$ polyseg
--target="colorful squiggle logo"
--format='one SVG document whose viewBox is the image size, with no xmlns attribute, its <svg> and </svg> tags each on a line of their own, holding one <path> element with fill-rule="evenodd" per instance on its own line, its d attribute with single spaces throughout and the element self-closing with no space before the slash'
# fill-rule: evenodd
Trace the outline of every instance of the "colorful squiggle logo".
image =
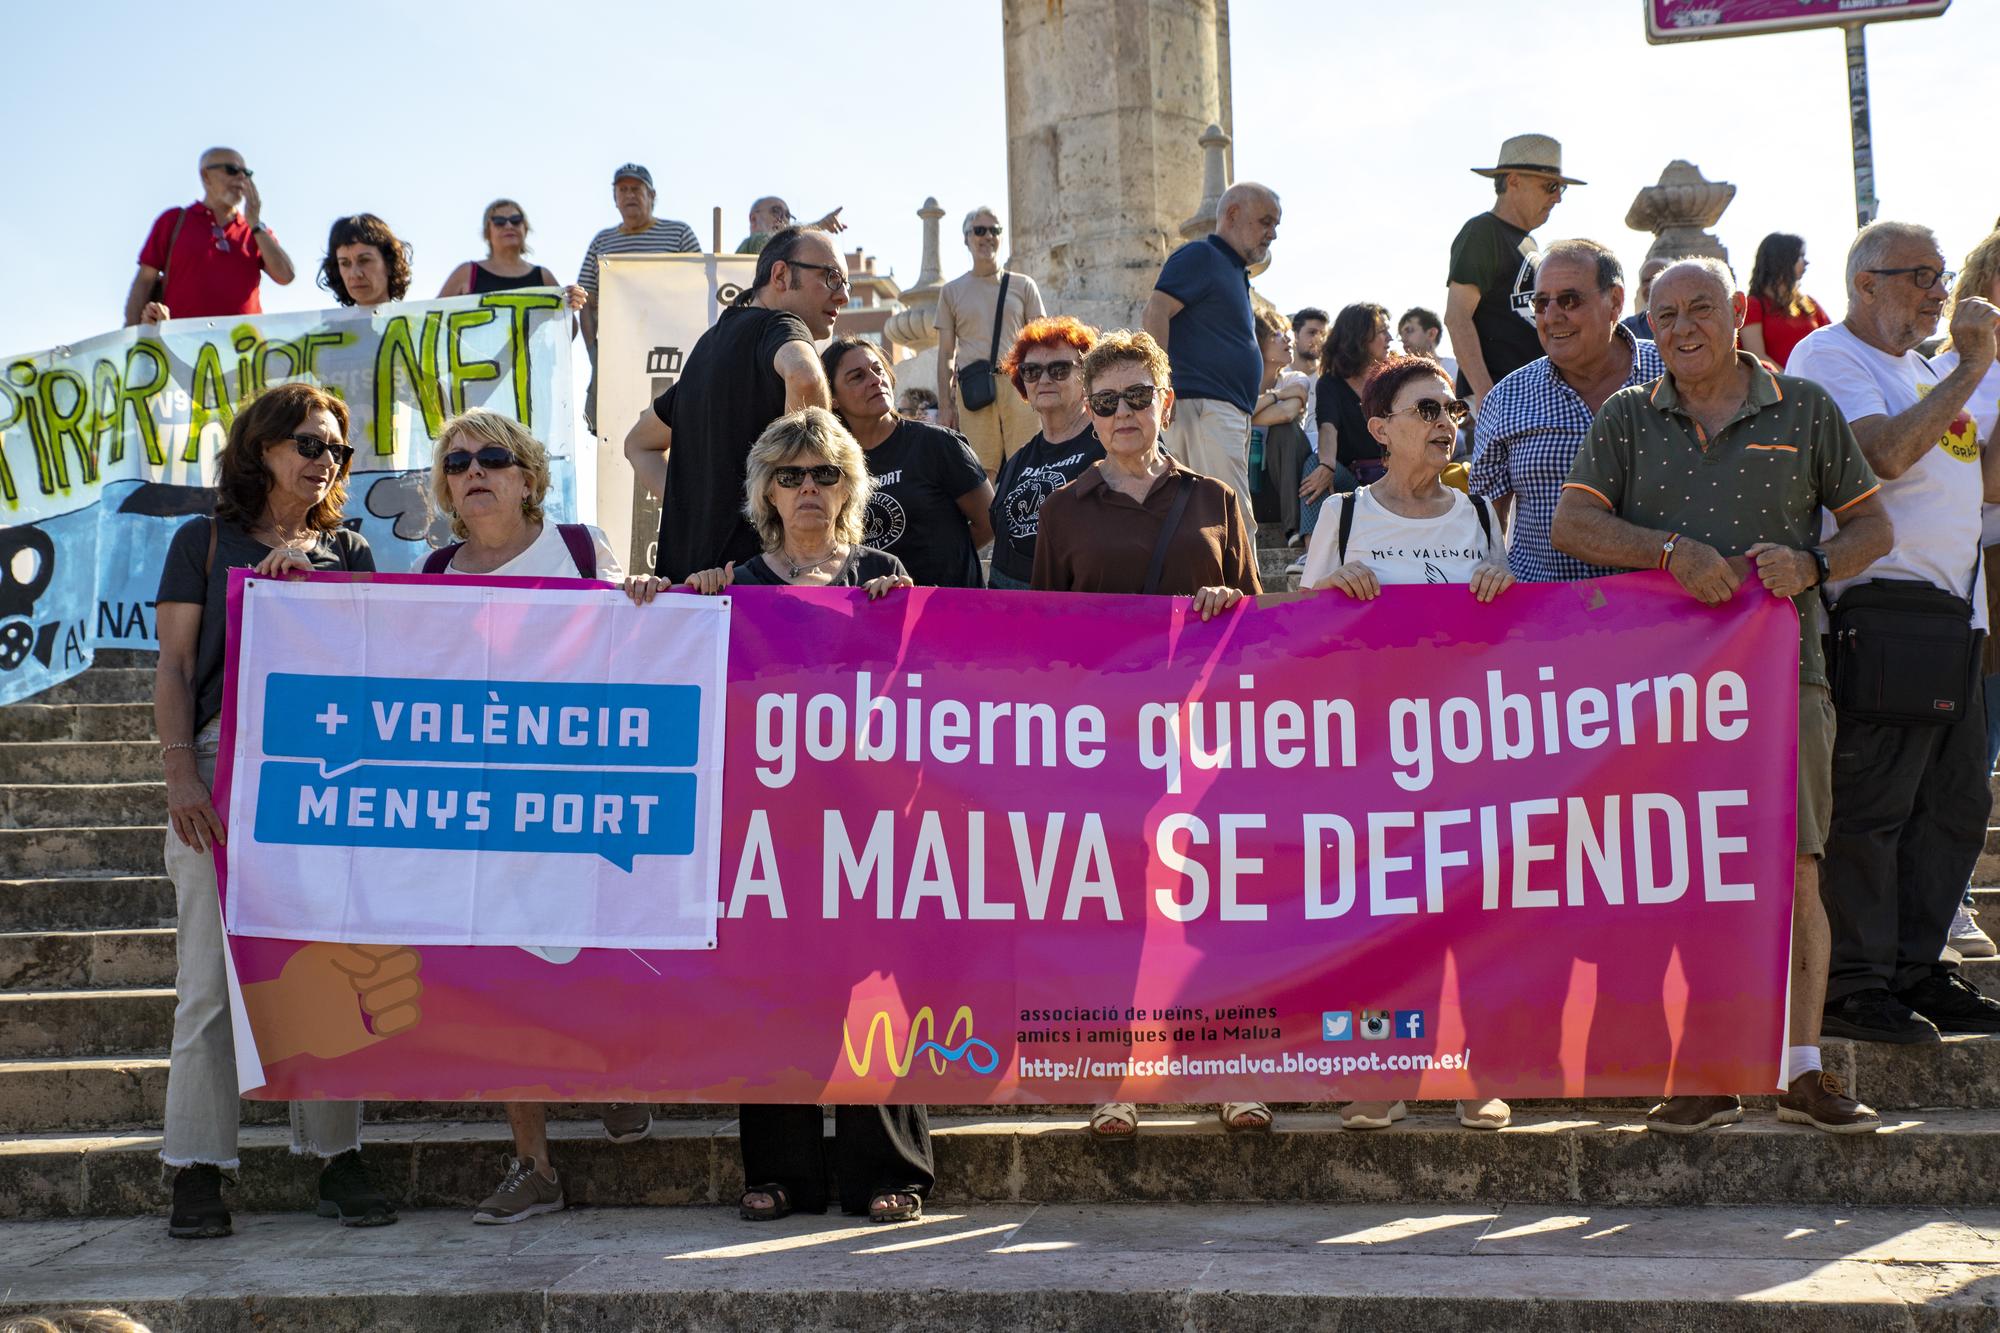
<svg viewBox="0 0 2000 1333">
<path fill-rule="evenodd" d="M 857 1056 L 848 1025 L 843 1021 L 843 1048 L 851 1070 L 858 1077 L 868 1076 L 874 1056 L 877 1033 L 881 1034 L 883 1054 L 892 1072 L 899 1078 L 907 1076 L 919 1055 L 928 1055 L 933 1073 L 942 1074 L 948 1065 L 964 1060 L 972 1072 L 982 1075 L 991 1074 L 998 1066 L 999 1054 L 991 1044 L 972 1035 L 973 1016 L 969 1006 L 959 1006 L 941 1044 L 935 1038 L 935 1013 L 926 1005 L 915 1013 L 899 1059 L 891 1014 L 878 1010 L 869 1021 L 861 1051 Z"/>
</svg>

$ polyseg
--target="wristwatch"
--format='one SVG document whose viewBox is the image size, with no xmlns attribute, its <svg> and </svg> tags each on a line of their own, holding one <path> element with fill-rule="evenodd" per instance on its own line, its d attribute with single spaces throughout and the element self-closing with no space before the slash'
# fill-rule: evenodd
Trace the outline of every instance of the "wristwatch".
<svg viewBox="0 0 2000 1333">
<path fill-rule="evenodd" d="M 264 234 L 269 230 L 267 225 L 260 220 L 258 223 L 252 225 L 250 229 L 255 234 Z"/>
<path fill-rule="evenodd" d="M 1830 563 L 1827 553 L 1822 547 L 1815 546 L 1808 549 L 1808 553 L 1812 558 L 1815 564 L 1817 572 L 1817 584 L 1824 585 L 1830 578 Z"/>
</svg>

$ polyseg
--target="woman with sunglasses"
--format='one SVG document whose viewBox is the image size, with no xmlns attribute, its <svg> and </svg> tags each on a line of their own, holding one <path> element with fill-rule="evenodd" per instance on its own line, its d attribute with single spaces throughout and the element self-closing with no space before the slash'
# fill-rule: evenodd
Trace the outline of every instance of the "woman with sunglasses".
<svg viewBox="0 0 2000 1333">
<path fill-rule="evenodd" d="M 1100 331 L 1064 315 L 1036 320 L 1024 327 L 999 368 L 1041 418 L 1041 430 L 1005 460 L 995 484 L 989 519 L 995 536 L 987 584 L 992 589 L 1025 590 L 1031 586 L 1040 513 L 1048 497 L 1106 456 L 1084 401 L 1082 361 L 1095 344 Z"/>
<path fill-rule="evenodd" d="M 983 588 L 978 549 L 992 540 L 989 515 L 994 489 L 962 435 L 900 415 L 894 407 L 895 380 L 884 352 L 862 337 L 837 338 L 821 356 L 837 416 L 863 449 L 874 484 L 867 503 L 863 541 L 899 559 L 918 586 Z"/>
<path fill-rule="evenodd" d="M 519 423 L 491 411 L 473 410 L 445 422 L 434 444 L 432 495 L 459 541 L 431 553 L 420 565 L 418 573 L 620 580 L 620 565 L 605 535 L 596 526 L 548 523 L 544 506 L 551 479 L 547 448 Z M 550 1160 L 543 1102 L 504 1103 L 515 1150 L 499 1187 L 475 1209 L 474 1223 L 510 1224 L 566 1206 L 561 1183 Z M 602 1130 L 613 1143 L 643 1140 L 651 1129 L 650 1109 L 641 1104 L 612 1104 L 602 1107 Z M 659 591 L 660 580 L 636 577 L 625 582 L 627 594 L 640 605 L 650 602 Z"/>
<path fill-rule="evenodd" d="M 1105 456 L 1048 497 L 1041 507 L 1032 584 L 1037 591 L 1186 595 L 1204 622 L 1261 591 L 1252 537 L 1243 528 L 1242 510 L 1229 484 L 1188 470 L 1162 448 L 1159 435 L 1174 406 L 1167 353 L 1147 333 L 1119 330 L 1102 336 L 1080 363 L 1086 401 Z M 1117 1139 L 1136 1133 L 1139 1112 L 1132 1103 L 1116 1102 L 1095 1106 L 1088 1123 L 1092 1134 Z M 1218 1109 L 1220 1122 L 1230 1131 L 1268 1131 L 1272 1114 L 1262 1101 L 1224 1102 Z"/>
<path fill-rule="evenodd" d="M 483 235 L 488 251 L 486 260 L 468 261 L 454 269 L 439 293 L 440 298 L 527 288 L 564 286 L 551 270 L 527 261 L 529 224 L 523 209 L 515 200 L 501 198 L 488 205 L 484 213 Z M 588 299 L 582 287 L 572 284 L 563 288 L 569 310 L 580 310 Z"/>
<path fill-rule="evenodd" d="M 268 389 L 238 412 L 219 457 L 215 516 L 189 519 L 171 540 L 157 595 L 156 729 L 162 744 L 169 825 L 164 859 L 177 899 L 177 997 L 161 1159 L 176 1169 L 168 1234 L 182 1239 L 230 1235 L 231 1215 L 221 1196 L 221 1171 L 238 1167 L 239 1098 L 213 847 L 227 838 L 212 799 L 225 671 L 226 592 L 231 569 L 246 568 L 269 578 L 294 570 L 372 572 L 376 565 L 365 538 L 341 525 L 353 450 L 344 442 L 350 417 L 344 402 L 312 386 L 295 382 Z M 374 1184 L 359 1154 L 361 1105 L 321 1100 L 292 1106 L 292 1151 L 323 1159 L 318 1185 L 318 1211 L 352 1227 L 394 1223 L 395 1209 Z"/>
</svg>

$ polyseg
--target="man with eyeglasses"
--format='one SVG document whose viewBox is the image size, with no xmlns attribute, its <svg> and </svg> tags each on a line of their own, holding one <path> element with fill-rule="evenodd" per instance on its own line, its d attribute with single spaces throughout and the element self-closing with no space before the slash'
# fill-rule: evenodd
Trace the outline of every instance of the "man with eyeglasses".
<svg viewBox="0 0 2000 1333">
<path fill-rule="evenodd" d="M 1936 333 L 1952 280 L 1936 238 L 1927 227 L 1880 221 L 1858 233 L 1847 262 L 1848 311 L 1842 322 L 1812 331 L 1790 353 L 1788 372 L 1821 384 L 1846 415 L 1869 463 L 1883 480 L 1881 502 L 1894 524 L 1894 546 L 1861 577 L 1836 578 L 1827 585 L 1837 613 L 1885 598 L 1960 599 L 1948 607 L 1973 630 L 1963 674 L 1974 682 L 1988 620 L 1981 568 L 1982 502 L 2000 501 L 2000 451 L 1980 439 L 1965 406 L 1993 359 L 2000 309 L 1968 292 L 1955 303 L 1950 330 L 1960 361 L 1940 377 L 1915 349 Z M 1822 880 L 1833 940 L 1824 1029 L 1836 1035 L 1892 1043 L 1935 1043 L 1941 1033 L 2000 1033 L 2000 1002 L 1984 996 L 1941 957 L 1964 887 L 1983 849 L 1990 807 L 1983 696 L 1975 683 L 1949 721 L 1898 722 L 1857 715 L 1852 699 L 1840 710 L 1832 776 L 1832 823 Z"/>
<path fill-rule="evenodd" d="M 750 234 L 737 247 L 736 253 L 751 255 L 759 254 L 773 235 L 796 221 L 785 200 L 774 195 L 759 198 L 752 206 L 749 213 Z M 839 233 L 847 230 L 840 218 L 841 208 L 836 208 L 810 226 L 829 233 Z"/>
<path fill-rule="evenodd" d="M 1890 528 L 1874 475 L 1835 403 L 1819 385 L 1771 372 L 1735 342 L 1750 302 L 1723 261 L 1703 258 L 1674 263 L 1653 282 L 1652 317 L 1666 371 L 1657 381 L 1620 390 L 1607 399 L 1572 467 L 1549 535 L 1558 550 L 1607 569 L 1664 569 L 1690 596 L 1710 607 L 1727 603 L 1749 582 L 1771 597 L 1790 597 L 1799 614 L 1797 834 L 1792 869 L 1792 937 L 1786 1091 L 1778 1100 L 1778 1118 L 1836 1134 L 1866 1133 L 1882 1123 L 1821 1066 L 1819 1044 L 1828 948 L 1826 914 L 1820 907 L 1819 872 L 1832 806 L 1833 704 L 1829 701 L 1818 588 L 1830 579 L 1851 579 L 1890 548 Z M 1743 1119 L 1743 1106 L 1734 1096 L 1684 1094 L 1669 1097 L 1646 1114 L 1647 1130 L 1687 1135 Z M 1698 976 L 1689 983 L 1698 993 L 1724 994 L 1730 979 Z M 1823 512 L 1831 512 L 1837 531 L 1822 536 Z"/>
<path fill-rule="evenodd" d="M 1523 134 L 1504 140 L 1495 167 L 1471 169 L 1492 180 L 1496 197 L 1491 209 L 1465 222 L 1451 245 L 1445 324 L 1458 364 L 1457 389 L 1478 408 L 1498 380 L 1542 356 L 1530 305 L 1539 253 L 1532 233 L 1544 223 L 1569 186 L 1585 184 L 1562 173 L 1562 148 L 1558 140 L 1542 134 Z"/>
<path fill-rule="evenodd" d="M 138 258 L 138 267 L 124 307 L 124 325 L 155 324 L 166 318 L 214 317 L 261 313 L 260 280 L 267 271 L 278 285 L 288 285 L 296 275 L 293 262 L 261 218 L 261 198 L 250 170 L 237 150 L 217 147 L 202 154 L 199 167 L 204 197 L 189 206 L 165 210 L 154 222 Z"/>
<path fill-rule="evenodd" d="M 963 433 L 989 478 L 995 477 L 1005 457 L 1024 445 L 1040 428 L 1037 415 L 998 371 L 999 362 L 1017 338 L 1021 329 L 1046 314 L 1039 288 L 1028 274 L 1002 270 L 998 262 L 1003 228 L 994 209 L 982 205 L 965 214 L 962 224 L 963 239 L 973 262 L 970 270 L 941 287 L 936 308 L 938 425 Z M 975 385 L 973 401 L 984 401 L 977 409 L 968 404 L 966 380 L 991 381 L 990 402 Z"/>
<path fill-rule="evenodd" d="M 830 392 L 814 342 L 829 337 L 849 292 L 847 271 L 829 235 L 816 229 L 794 226 L 778 231 L 759 255 L 753 283 L 689 350 L 681 376 L 638 419 L 624 438 L 624 451 L 639 485 L 663 501 L 654 573 L 677 583 L 696 572 L 750 560 L 762 551 L 762 542 L 743 513 L 749 451 L 766 427 L 780 416 L 811 406 L 831 409 Z"/>
<path fill-rule="evenodd" d="M 1609 248 L 1589 239 L 1557 241 L 1542 255 L 1531 300 L 1542 357 L 1502 378 L 1491 390 L 1475 423 L 1470 491 L 1492 501 L 1504 521 L 1512 514 L 1506 561 L 1511 572 L 1522 582 L 1555 582 L 1598 577 L 1615 571 L 1586 563 L 1552 547 L 1549 532 L 1561 491 L 1599 408 L 1617 390 L 1656 379 L 1665 370 L 1655 343 L 1637 338 L 1618 321 L 1625 295 L 1621 263 Z"/>
<path fill-rule="evenodd" d="M 1277 193 L 1255 182 L 1241 181 L 1228 188 L 1218 202 L 1215 232 L 1182 245 L 1166 259 L 1142 313 L 1143 329 L 1169 354 L 1176 393 L 1173 417 L 1166 425 L 1164 442 L 1170 454 L 1187 468 L 1226 483 L 1235 492 L 1247 534 L 1256 532 L 1249 471 L 1251 417 L 1268 406 L 1261 386 L 1265 367 L 1249 290 L 1250 270 L 1266 262 L 1283 216 Z"/>
</svg>

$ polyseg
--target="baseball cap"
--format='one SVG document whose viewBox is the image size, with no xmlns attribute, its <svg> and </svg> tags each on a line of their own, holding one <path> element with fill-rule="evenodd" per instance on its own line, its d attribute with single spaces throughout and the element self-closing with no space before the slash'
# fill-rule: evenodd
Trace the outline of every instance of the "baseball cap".
<svg viewBox="0 0 2000 1333">
<path fill-rule="evenodd" d="M 647 168 L 636 163 L 628 163 L 621 166 L 614 172 L 613 181 L 614 186 L 620 179 L 631 177 L 639 180 L 650 190 L 655 188 L 652 176 Z"/>
</svg>

